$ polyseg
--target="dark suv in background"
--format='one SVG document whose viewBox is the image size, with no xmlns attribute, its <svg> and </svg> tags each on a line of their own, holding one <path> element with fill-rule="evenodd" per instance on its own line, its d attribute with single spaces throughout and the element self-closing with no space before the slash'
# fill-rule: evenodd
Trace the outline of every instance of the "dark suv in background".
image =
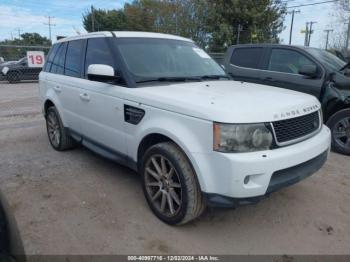
<svg viewBox="0 0 350 262">
<path fill-rule="evenodd" d="M 280 87 L 310 94 L 315 96 L 321 101 L 324 121 L 332 131 L 332 148 L 339 153 L 350 155 L 350 74 L 349 65 L 334 55 L 324 50 L 314 48 L 283 45 L 267 44 L 252 44 L 248 45 L 241 45 L 231 46 L 227 51 L 224 58 L 223 64 L 228 74 L 232 76 L 235 80 L 255 83 Z"/>
</svg>

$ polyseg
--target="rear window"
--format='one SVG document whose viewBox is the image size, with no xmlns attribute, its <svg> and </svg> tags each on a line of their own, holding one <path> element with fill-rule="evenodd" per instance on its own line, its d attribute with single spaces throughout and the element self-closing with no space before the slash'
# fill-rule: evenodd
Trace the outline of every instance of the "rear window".
<svg viewBox="0 0 350 262">
<path fill-rule="evenodd" d="M 263 48 L 258 48 L 253 47 L 255 48 L 238 48 L 234 49 L 233 53 L 230 60 L 230 63 L 237 66 L 248 68 L 257 69 L 259 68 L 259 64 L 263 53 Z"/>
</svg>

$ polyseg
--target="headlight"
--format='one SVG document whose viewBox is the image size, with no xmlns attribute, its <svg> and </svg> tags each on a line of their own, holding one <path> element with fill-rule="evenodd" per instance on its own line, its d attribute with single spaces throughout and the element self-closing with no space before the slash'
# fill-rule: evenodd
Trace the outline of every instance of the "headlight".
<svg viewBox="0 0 350 262">
<path fill-rule="evenodd" d="M 264 123 L 258 124 L 228 124 L 214 123 L 213 130 L 214 135 L 214 139 L 213 150 L 221 152 L 250 152 L 255 151 L 268 150 L 271 145 L 273 140 L 271 132 L 266 127 Z"/>
</svg>

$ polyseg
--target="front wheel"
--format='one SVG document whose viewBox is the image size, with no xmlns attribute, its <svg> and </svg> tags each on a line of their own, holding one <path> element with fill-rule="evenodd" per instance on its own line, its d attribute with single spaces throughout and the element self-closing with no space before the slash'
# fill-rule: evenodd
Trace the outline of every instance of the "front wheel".
<svg viewBox="0 0 350 262">
<path fill-rule="evenodd" d="M 343 154 L 350 155 L 350 109 L 346 109 L 338 112 L 333 115 L 327 122 L 327 126 L 331 129 L 332 137 L 332 149 L 337 152 Z"/>
<path fill-rule="evenodd" d="M 192 167 L 184 153 L 173 143 L 169 142 L 154 145 L 148 149 L 143 158 L 141 171 L 143 180 L 143 188 L 146 199 L 152 211 L 159 219 L 168 224 L 184 224 L 198 217 L 203 211 L 205 206 L 197 179 Z"/>
</svg>

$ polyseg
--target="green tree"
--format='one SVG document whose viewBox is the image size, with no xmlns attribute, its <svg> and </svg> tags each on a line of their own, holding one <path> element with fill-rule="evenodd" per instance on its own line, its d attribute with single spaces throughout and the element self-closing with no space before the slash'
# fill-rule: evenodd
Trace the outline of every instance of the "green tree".
<svg viewBox="0 0 350 262">
<path fill-rule="evenodd" d="M 20 43 L 18 44 L 33 45 L 40 45 L 47 46 L 51 45 L 51 41 L 48 38 L 44 37 L 37 33 L 23 33 L 25 34 L 21 34 L 21 38 L 18 42 Z"/>
<path fill-rule="evenodd" d="M 131 3 L 124 6 L 124 10 L 127 21 L 127 26 L 128 30 L 157 32 L 175 34 L 190 38 L 196 41 L 200 45 L 204 47 L 206 44 L 208 37 L 206 31 L 207 7 L 206 0 L 136 0 Z"/>
<path fill-rule="evenodd" d="M 280 0 L 218 0 L 214 1 L 208 0 L 134 0 L 133 2 L 125 4 L 123 9 L 117 10 L 94 10 L 95 26 L 95 30 L 124 30 L 157 32 L 175 34 L 193 39 L 198 45 L 211 51 L 223 52 L 229 45 L 236 43 L 238 25 L 243 26 L 243 31 L 240 32 L 240 43 L 257 42 L 279 42 L 278 35 L 282 30 L 286 4 Z M 91 32 L 91 12 L 87 12 L 83 18 L 84 27 L 87 31 Z"/>
<path fill-rule="evenodd" d="M 93 9 L 94 25 L 94 31 L 121 31 L 126 30 L 126 18 L 123 10 L 111 10 L 95 9 L 91 8 Z M 91 11 L 89 11 L 84 14 L 83 15 L 83 24 L 86 31 L 91 32 L 93 31 L 92 26 L 92 15 Z"/>
<path fill-rule="evenodd" d="M 240 32 L 240 43 L 271 42 L 279 42 L 278 34 L 282 31 L 285 12 L 286 3 L 279 0 L 216 0 L 216 1 L 207 1 L 209 11 L 208 20 L 208 32 L 210 35 L 210 49 L 213 51 L 224 51 L 229 46 L 236 43 L 238 35 L 238 27 L 239 25 L 243 26 L 243 31 Z"/>
</svg>

